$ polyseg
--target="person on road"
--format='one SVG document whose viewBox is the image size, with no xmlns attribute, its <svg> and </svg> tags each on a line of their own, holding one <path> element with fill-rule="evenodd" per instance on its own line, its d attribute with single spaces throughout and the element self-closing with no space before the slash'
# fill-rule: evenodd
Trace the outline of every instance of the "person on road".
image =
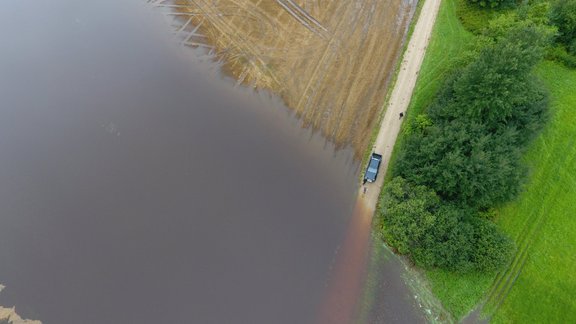
<svg viewBox="0 0 576 324">
<path fill-rule="evenodd" d="M 400 112 L 399 117 L 399 119 L 402 119 L 404 115 L 404 113 L 402 112 Z"/>
</svg>

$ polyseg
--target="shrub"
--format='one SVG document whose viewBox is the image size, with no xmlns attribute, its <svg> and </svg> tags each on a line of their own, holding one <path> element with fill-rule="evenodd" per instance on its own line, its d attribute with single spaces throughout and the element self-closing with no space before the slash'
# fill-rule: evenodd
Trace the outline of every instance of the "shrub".
<svg viewBox="0 0 576 324">
<path fill-rule="evenodd" d="M 559 42 L 569 47 L 576 38 L 576 0 L 560 0 L 553 4 L 550 13 L 550 21 L 553 25 L 557 27 L 559 33 L 557 38 L 558 42 Z"/>
<path fill-rule="evenodd" d="M 568 48 L 568 52 L 573 55 L 576 55 L 576 39 L 574 39 L 570 44 Z"/>
<path fill-rule="evenodd" d="M 482 8 L 490 8 L 494 9 L 495 8 L 499 8 L 505 6 L 509 6 L 513 4 L 513 1 L 509 0 L 469 0 L 469 2 Z"/>
<path fill-rule="evenodd" d="M 516 141 L 517 133 L 512 131 L 495 134 L 489 134 L 481 124 L 469 124 L 457 121 L 431 127 L 425 134 L 416 134 L 407 140 L 404 150 L 398 161 L 395 173 L 415 183 L 427 186 L 433 189 L 443 198 L 457 204 L 480 208 L 485 208 L 508 200 L 516 195 L 524 170 L 520 165 L 520 151 L 513 146 Z"/>
<path fill-rule="evenodd" d="M 410 254 L 413 247 L 413 239 L 420 237 L 435 224 L 435 219 L 434 212 L 439 207 L 440 201 L 437 195 L 431 190 L 423 186 L 415 186 L 411 185 L 404 179 L 397 177 L 386 185 L 381 201 L 381 213 L 384 219 L 383 235 L 385 240 L 401 254 Z"/>
<path fill-rule="evenodd" d="M 474 235 L 473 239 L 474 249 L 472 249 L 472 261 L 477 270 L 488 272 L 496 271 L 506 265 L 511 259 L 514 253 L 515 246 L 512 240 L 499 231 L 495 224 L 480 218 L 473 218 L 469 220 L 473 224 L 474 230 Z"/>
<path fill-rule="evenodd" d="M 566 51 L 563 45 L 558 45 L 551 48 L 547 51 L 546 58 L 560 63 L 570 68 L 576 68 L 576 54 L 572 55 Z"/>
<path fill-rule="evenodd" d="M 519 190 L 525 170 L 520 163 L 521 149 L 540 130 L 547 118 L 547 95 L 545 90 L 531 75 L 532 68 L 542 57 L 548 38 L 546 31 L 530 26 L 513 31 L 506 37 L 481 52 L 477 59 L 449 79 L 428 110 L 432 125 L 419 132 L 415 132 L 406 142 L 404 149 L 400 154 L 394 174 L 420 185 L 424 185 L 434 190 L 443 198 L 457 204 L 484 209 L 513 198 Z"/>
<path fill-rule="evenodd" d="M 478 271 L 496 271 L 510 260 L 514 247 L 513 243 L 497 230 L 495 226 L 486 220 L 469 216 L 473 211 L 459 208 L 441 201 L 434 191 L 424 186 L 414 185 L 401 177 L 397 177 L 385 186 L 381 202 L 381 216 L 383 220 L 383 235 L 385 240 L 400 253 L 408 255 L 415 264 L 424 268 L 440 268 L 459 272 Z"/>
</svg>

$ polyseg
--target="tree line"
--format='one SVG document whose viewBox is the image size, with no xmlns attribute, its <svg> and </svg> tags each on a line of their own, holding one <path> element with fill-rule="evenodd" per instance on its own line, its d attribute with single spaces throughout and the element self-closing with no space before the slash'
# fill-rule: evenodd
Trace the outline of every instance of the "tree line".
<svg viewBox="0 0 576 324">
<path fill-rule="evenodd" d="M 482 13 L 490 12 L 495 14 L 495 18 L 483 29 L 472 31 L 483 35 L 487 31 L 493 30 L 493 27 L 502 27 L 530 23 L 535 23 L 553 28 L 555 34 L 553 38 L 554 44 L 548 49 L 547 58 L 562 63 L 568 67 L 572 68 L 576 68 L 576 0 L 536 1 L 537 2 L 527 1 L 522 2 L 511 0 L 468 0 L 468 4 L 474 7 L 479 8 Z M 509 10 L 515 8 L 515 10 Z"/>
<path fill-rule="evenodd" d="M 528 171 L 520 159 L 526 147 L 542 128 L 548 117 L 548 96 L 546 90 L 532 73 L 534 66 L 543 58 L 552 35 L 548 29 L 532 24 L 524 24 L 493 35 L 488 44 L 465 66 L 449 77 L 424 115 L 418 116 L 392 170 L 394 178 L 385 186 L 380 203 L 383 238 L 400 253 L 408 255 L 415 264 L 425 268 L 437 267 L 455 271 L 495 271 L 507 264 L 514 252 L 514 243 L 492 223 L 491 218 L 493 208 L 513 199 L 520 191 Z"/>
</svg>

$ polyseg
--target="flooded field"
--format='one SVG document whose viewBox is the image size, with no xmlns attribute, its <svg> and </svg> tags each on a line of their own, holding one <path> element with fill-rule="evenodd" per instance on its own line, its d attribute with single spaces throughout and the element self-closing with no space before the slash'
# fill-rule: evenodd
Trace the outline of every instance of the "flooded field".
<svg viewBox="0 0 576 324">
<path fill-rule="evenodd" d="M 372 128 L 377 120 L 386 96 L 386 91 L 406 30 L 414 9 L 415 1 L 407 0 L 227 0 L 150 0 L 154 5 L 171 11 L 175 18 L 174 25 L 183 43 L 191 46 L 207 48 L 213 51 L 225 65 L 226 70 L 240 83 L 270 90 L 279 95 L 285 102 L 301 119 L 305 127 L 311 126 L 342 147 L 350 143 L 359 157 L 367 146 Z"/>
<path fill-rule="evenodd" d="M 19 316 L 52 324 L 310 323 L 316 322 L 326 299 L 329 282 L 338 276 L 340 247 L 347 241 L 365 243 L 365 233 L 350 226 L 356 197 L 358 168 L 353 149 L 339 149 L 311 128 L 304 128 L 281 98 L 241 86 L 221 73 L 222 67 L 206 49 L 183 46 L 158 10 L 142 0 L 126 0 L 25 2 L 17 0 L 0 2 L 0 138 L 0 266 L 0 306 L 15 307 Z M 400 287 L 386 290 L 387 301 L 395 305 L 394 312 L 414 313 L 413 303 L 401 297 L 410 295 L 398 273 L 385 274 Z M 0 307 L 0 317 L 13 311 Z M 360 278 L 351 286 L 358 289 Z"/>
</svg>

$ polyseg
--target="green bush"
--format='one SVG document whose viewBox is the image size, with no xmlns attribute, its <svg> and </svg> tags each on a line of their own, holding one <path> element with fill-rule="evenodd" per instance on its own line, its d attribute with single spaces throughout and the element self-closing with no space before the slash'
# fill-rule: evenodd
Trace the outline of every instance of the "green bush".
<svg viewBox="0 0 576 324">
<path fill-rule="evenodd" d="M 417 184 L 431 188 L 443 198 L 460 205 L 483 209 L 508 201 L 518 193 L 526 171 L 520 162 L 522 148 L 542 127 L 547 118 L 547 93 L 531 74 L 532 68 L 541 58 L 549 38 L 547 33 L 538 28 L 530 26 L 513 31 L 493 45 L 482 51 L 476 60 L 450 78 L 428 110 L 432 125 L 422 131 L 413 133 L 407 140 L 404 149 L 400 152 L 394 174 Z"/>
<path fill-rule="evenodd" d="M 475 265 L 477 269 L 487 272 L 497 271 L 507 264 L 511 260 L 515 250 L 515 246 L 512 240 L 504 235 L 496 226 L 495 224 L 480 218 L 472 218 L 470 220 L 475 230 L 473 239 L 474 243 L 474 248 L 472 251 L 472 261 Z"/>
<path fill-rule="evenodd" d="M 442 124 L 432 127 L 425 133 L 415 134 L 408 139 L 403 152 L 399 159 L 394 173 L 415 183 L 427 186 L 434 190 L 443 198 L 457 204 L 479 208 L 485 208 L 509 200 L 518 193 L 520 182 L 524 175 L 524 168 L 520 168 L 520 150 L 513 148 L 517 138 L 517 132 L 512 131 L 496 134 L 490 134 L 482 124 L 469 124 L 457 120 Z"/>
<path fill-rule="evenodd" d="M 396 177 L 385 186 L 381 202 L 381 213 L 384 239 L 401 254 L 408 255 L 415 264 L 424 268 L 439 268 L 461 272 L 477 271 L 492 272 L 498 270 L 509 261 L 514 249 L 513 243 L 500 232 L 488 221 L 475 217 L 470 217 L 473 211 L 459 208 L 441 201 L 434 191 L 424 186 L 414 185 L 400 177 Z"/>
<path fill-rule="evenodd" d="M 576 54 L 573 55 L 567 52 L 566 48 L 562 45 L 558 45 L 553 47 L 552 47 L 547 51 L 546 58 L 557 62 L 562 64 L 569 68 L 576 68 Z"/>
<path fill-rule="evenodd" d="M 553 4 L 550 13 L 550 23 L 558 28 L 558 35 L 557 40 L 561 43 L 569 47 L 576 38 L 576 0 L 560 0 Z"/>
<path fill-rule="evenodd" d="M 493 30 L 506 30 L 493 36 L 485 36 L 487 47 L 480 51 L 468 65 L 450 77 L 427 110 L 428 116 L 420 116 L 412 123 L 410 136 L 406 139 L 393 170 L 394 179 L 386 186 L 380 204 L 384 239 L 400 253 L 408 255 L 416 265 L 426 268 L 439 268 L 461 272 L 495 272 L 508 263 L 514 251 L 514 244 L 490 222 L 490 208 L 510 200 L 519 193 L 526 169 L 521 162 L 523 149 L 542 127 L 547 119 L 548 95 L 544 88 L 532 75 L 532 69 L 542 58 L 551 37 L 550 29 L 532 24 L 522 24 L 520 28 L 512 27 L 513 23 L 503 20 L 501 24 L 492 26 Z"/>
<path fill-rule="evenodd" d="M 467 30 L 475 34 L 479 34 L 486 25 L 487 22 L 493 17 L 494 13 L 492 10 L 481 9 L 479 5 L 466 0 L 458 0 L 459 2 L 457 8 L 457 14 L 460 21 L 465 28 Z"/>
<path fill-rule="evenodd" d="M 569 44 L 568 51 L 569 53 L 573 55 L 576 55 L 576 39 L 575 39 Z"/>
<path fill-rule="evenodd" d="M 415 186 L 410 184 L 404 179 L 397 177 L 386 185 L 381 201 L 381 213 L 384 219 L 383 238 L 401 254 L 410 254 L 413 248 L 413 239 L 421 237 L 427 231 L 435 225 L 435 217 L 433 214 L 440 205 L 439 197 L 431 190 L 423 186 Z"/>
<path fill-rule="evenodd" d="M 495 8 L 499 8 L 505 6 L 510 6 L 514 4 L 515 3 L 511 0 L 467 0 L 472 4 L 473 4 L 482 8 L 490 8 L 494 9 Z"/>
</svg>

